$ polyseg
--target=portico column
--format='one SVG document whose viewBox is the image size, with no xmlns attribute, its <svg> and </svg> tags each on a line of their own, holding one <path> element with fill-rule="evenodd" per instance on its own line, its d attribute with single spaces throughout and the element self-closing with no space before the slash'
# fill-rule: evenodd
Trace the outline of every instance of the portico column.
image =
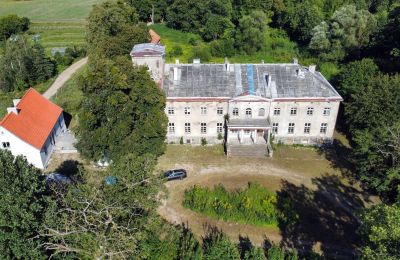
<svg viewBox="0 0 400 260">
<path fill-rule="evenodd" d="M 254 132 L 254 138 L 253 139 L 255 144 L 257 141 L 257 129 L 255 129 Z"/>
<path fill-rule="evenodd" d="M 231 133 L 229 132 L 231 132 L 229 128 L 228 127 L 226 131 L 227 131 L 226 139 L 226 143 L 229 144 L 229 141 Z"/>
<path fill-rule="evenodd" d="M 270 144 L 270 137 L 269 128 L 267 131 L 267 143 Z"/>
<path fill-rule="evenodd" d="M 240 130 L 239 139 L 240 143 L 244 142 L 243 141 L 244 134 L 244 130 L 242 129 Z"/>
</svg>

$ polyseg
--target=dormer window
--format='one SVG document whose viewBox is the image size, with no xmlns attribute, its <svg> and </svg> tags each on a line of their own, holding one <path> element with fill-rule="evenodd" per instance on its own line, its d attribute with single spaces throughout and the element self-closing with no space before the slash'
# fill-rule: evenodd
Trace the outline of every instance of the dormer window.
<svg viewBox="0 0 400 260">
<path fill-rule="evenodd" d="M 252 116 L 252 109 L 251 108 L 247 108 L 245 112 L 245 114 L 247 118 L 251 118 Z"/>
</svg>

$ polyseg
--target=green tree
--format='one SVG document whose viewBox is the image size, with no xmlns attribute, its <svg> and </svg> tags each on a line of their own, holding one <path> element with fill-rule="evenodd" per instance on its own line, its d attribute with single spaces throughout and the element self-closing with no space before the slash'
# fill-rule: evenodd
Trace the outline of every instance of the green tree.
<svg viewBox="0 0 400 260">
<path fill-rule="evenodd" d="M 370 37 L 374 32 L 376 28 L 376 19 L 372 14 L 365 10 L 357 10 L 354 5 L 345 5 L 335 12 L 329 22 L 323 22 L 313 29 L 313 37 L 312 37 L 309 45 L 310 49 L 319 54 L 324 54 L 325 58 L 340 60 L 344 58 L 346 52 L 358 56 L 361 49 L 369 44 Z"/>
<path fill-rule="evenodd" d="M 153 172 L 156 160 L 153 155 L 143 155 L 139 157 L 132 154 L 127 154 L 114 164 L 108 174 L 116 178 L 117 182 L 112 185 L 104 184 L 100 186 L 89 179 L 87 173 L 83 173 L 84 182 L 71 189 L 65 194 L 59 192 L 54 195 L 60 203 L 48 211 L 44 227 L 41 231 L 40 235 L 48 240 L 44 247 L 54 256 L 89 259 L 98 258 L 129 258 L 137 255 L 139 249 L 138 245 L 140 240 L 146 240 L 148 235 L 147 228 L 159 217 L 155 211 L 159 201 L 157 197 L 161 182 Z"/>
<path fill-rule="evenodd" d="M 183 225 L 182 226 L 182 230 L 179 239 L 179 245 L 177 254 L 176 259 L 187 260 L 198 260 L 202 259 L 202 249 L 200 244 L 196 239 L 190 229 Z"/>
<path fill-rule="evenodd" d="M 242 17 L 239 21 L 238 28 L 236 34 L 236 47 L 241 50 L 248 54 L 251 54 L 259 50 L 263 47 L 266 42 L 266 34 L 267 26 L 270 20 L 264 12 L 260 11 L 254 11 L 247 15 Z"/>
<path fill-rule="evenodd" d="M 85 97 L 82 103 L 79 118 L 78 140 L 77 147 L 84 156 L 91 159 L 101 159 L 106 153 L 114 160 L 125 154 L 133 153 L 139 155 L 147 153 L 161 155 L 164 151 L 167 119 L 164 112 L 165 96 L 157 85 L 151 79 L 145 67 L 134 67 L 129 59 L 124 57 L 118 57 L 113 61 L 105 59 L 91 59 L 87 73 L 80 81 L 80 85 Z"/>
<path fill-rule="evenodd" d="M 230 259 L 240 259 L 240 255 L 238 250 L 236 246 L 232 243 L 226 235 L 220 231 L 215 229 L 211 229 L 203 241 L 204 258 L 209 260 Z"/>
<path fill-rule="evenodd" d="M 347 102 L 350 101 L 351 96 L 359 92 L 362 92 L 365 87 L 369 84 L 370 80 L 378 76 L 379 78 L 380 72 L 378 67 L 372 59 L 366 58 L 364 59 L 355 61 L 344 65 L 338 77 L 339 85 L 338 89 L 340 93 L 345 99 Z"/>
<path fill-rule="evenodd" d="M 155 22 L 159 22 L 163 20 L 165 18 L 169 0 L 124 0 L 130 5 L 135 8 L 135 9 L 139 15 L 139 19 L 144 22 L 148 22 L 151 21 L 151 17 L 153 10 L 154 12 L 154 20 Z"/>
<path fill-rule="evenodd" d="M 119 2 L 106 2 L 99 5 L 95 5 L 89 16 L 88 20 L 87 33 L 86 37 L 89 48 L 89 54 L 95 54 L 100 56 L 109 58 L 121 55 L 127 55 L 135 44 L 149 42 L 150 38 L 147 27 L 143 24 L 138 24 L 138 15 L 133 7 L 122 2 L 118 1 Z"/>
<path fill-rule="evenodd" d="M 400 258 L 400 208 L 397 204 L 390 206 L 391 205 L 378 204 L 380 205 L 375 205 L 363 211 L 361 218 L 361 225 L 359 228 L 359 232 L 363 239 L 363 245 L 361 251 L 362 259 L 383 259 L 394 260 Z"/>
<path fill-rule="evenodd" d="M 0 196 L 2 201 L 0 204 L 0 259 L 37 259 L 44 258 L 39 248 L 40 240 L 35 238 L 38 234 L 38 231 L 42 224 L 43 216 L 46 211 L 48 200 L 44 194 L 45 190 L 45 183 L 41 175 L 41 171 L 28 164 L 26 160 L 21 156 L 15 157 L 8 151 L 0 150 Z"/>
<path fill-rule="evenodd" d="M 11 14 L 3 17 L 0 17 L 0 41 L 8 39 L 11 35 L 16 34 L 27 31 L 29 29 L 30 21 L 28 18 L 24 17 L 19 17 L 15 14 Z"/>
</svg>

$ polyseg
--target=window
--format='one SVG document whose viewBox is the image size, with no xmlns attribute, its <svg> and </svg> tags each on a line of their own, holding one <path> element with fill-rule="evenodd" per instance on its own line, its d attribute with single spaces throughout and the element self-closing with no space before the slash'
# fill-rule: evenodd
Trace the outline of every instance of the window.
<svg viewBox="0 0 400 260">
<path fill-rule="evenodd" d="M 206 134 L 207 132 L 207 124 L 205 123 L 201 123 L 201 134 Z"/>
<path fill-rule="evenodd" d="M 185 107 L 184 110 L 184 114 L 186 115 L 190 115 L 191 113 L 191 108 L 189 107 Z"/>
<path fill-rule="evenodd" d="M 223 115 L 223 108 L 222 107 L 218 107 L 217 110 L 217 114 L 219 115 Z"/>
<path fill-rule="evenodd" d="M 259 111 L 258 116 L 265 116 L 265 109 L 264 108 L 260 108 Z"/>
<path fill-rule="evenodd" d="M 239 109 L 237 108 L 233 108 L 233 112 L 231 113 L 235 116 L 238 116 L 239 114 Z"/>
<path fill-rule="evenodd" d="M 320 133 L 322 134 L 326 134 L 327 130 L 327 123 L 321 123 Z"/>
<path fill-rule="evenodd" d="M 8 142 L 2 142 L 2 147 L 6 149 L 9 148 L 10 148 L 10 143 Z"/>
<path fill-rule="evenodd" d="M 307 110 L 307 115 L 313 115 L 314 109 L 313 107 L 309 107 Z"/>
<path fill-rule="evenodd" d="M 201 115 L 206 115 L 207 113 L 207 107 L 201 107 Z"/>
<path fill-rule="evenodd" d="M 289 123 L 288 132 L 288 134 L 293 134 L 294 133 L 294 129 L 295 125 L 294 123 Z"/>
<path fill-rule="evenodd" d="M 244 132 L 245 135 L 250 135 L 250 131 L 251 132 L 249 129 L 245 129 Z"/>
<path fill-rule="evenodd" d="M 168 114 L 170 115 L 174 115 L 174 108 L 172 107 L 168 107 Z"/>
<path fill-rule="evenodd" d="M 247 108 L 245 112 L 245 114 L 247 118 L 251 118 L 252 116 L 252 109 L 251 108 Z"/>
<path fill-rule="evenodd" d="M 217 123 L 217 133 L 222 133 L 223 131 L 223 123 Z"/>
<path fill-rule="evenodd" d="M 273 123 L 272 129 L 272 133 L 275 134 L 279 133 L 278 132 L 279 123 L 278 125 L 278 123 Z"/>
<path fill-rule="evenodd" d="M 281 109 L 279 108 L 274 108 L 274 115 L 280 115 Z"/>
<path fill-rule="evenodd" d="M 291 108 L 290 115 L 297 115 L 297 108 Z"/>
<path fill-rule="evenodd" d="M 305 123 L 304 132 L 305 134 L 309 134 L 310 133 L 311 123 Z"/>
<path fill-rule="evenodd" d="M 175 132 L 175 124 L 173 123 L 169 123 L 168 126 L 168 131 L 170 134 L 174 134 Z"/>
<path fill-rule="evenodd" d="M 191 132 L 191 124 L 189 123 L 185 123 L 185 132 L 186 134 L 190 134 Z"/>
<path fill-rule="evenodd" d="M 324 107 L 323 114 L 325 116 L 329 116 L 330 114 L 330 112 L 331 108 L 327 107 L 325 109 Z"/>
</svg>

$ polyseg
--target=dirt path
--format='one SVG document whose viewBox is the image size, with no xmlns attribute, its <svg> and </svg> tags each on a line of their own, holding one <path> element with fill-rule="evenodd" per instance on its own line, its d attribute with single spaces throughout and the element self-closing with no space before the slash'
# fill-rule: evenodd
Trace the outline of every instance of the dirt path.
<svg viewBox="0 0 400 260">
<path fill-rule="evenodd" d="M 74 73 L 81 68 L 87 63 L 88 59 L 88 57 L 86 57 L 76 62 L 66 69 L 57 77 L 55 81 L 43 95 L 45 98 L 49 99 L 56 94 L 59 89 L 63 86 L 65 82 L 69 80 Z"/>
</svg>

